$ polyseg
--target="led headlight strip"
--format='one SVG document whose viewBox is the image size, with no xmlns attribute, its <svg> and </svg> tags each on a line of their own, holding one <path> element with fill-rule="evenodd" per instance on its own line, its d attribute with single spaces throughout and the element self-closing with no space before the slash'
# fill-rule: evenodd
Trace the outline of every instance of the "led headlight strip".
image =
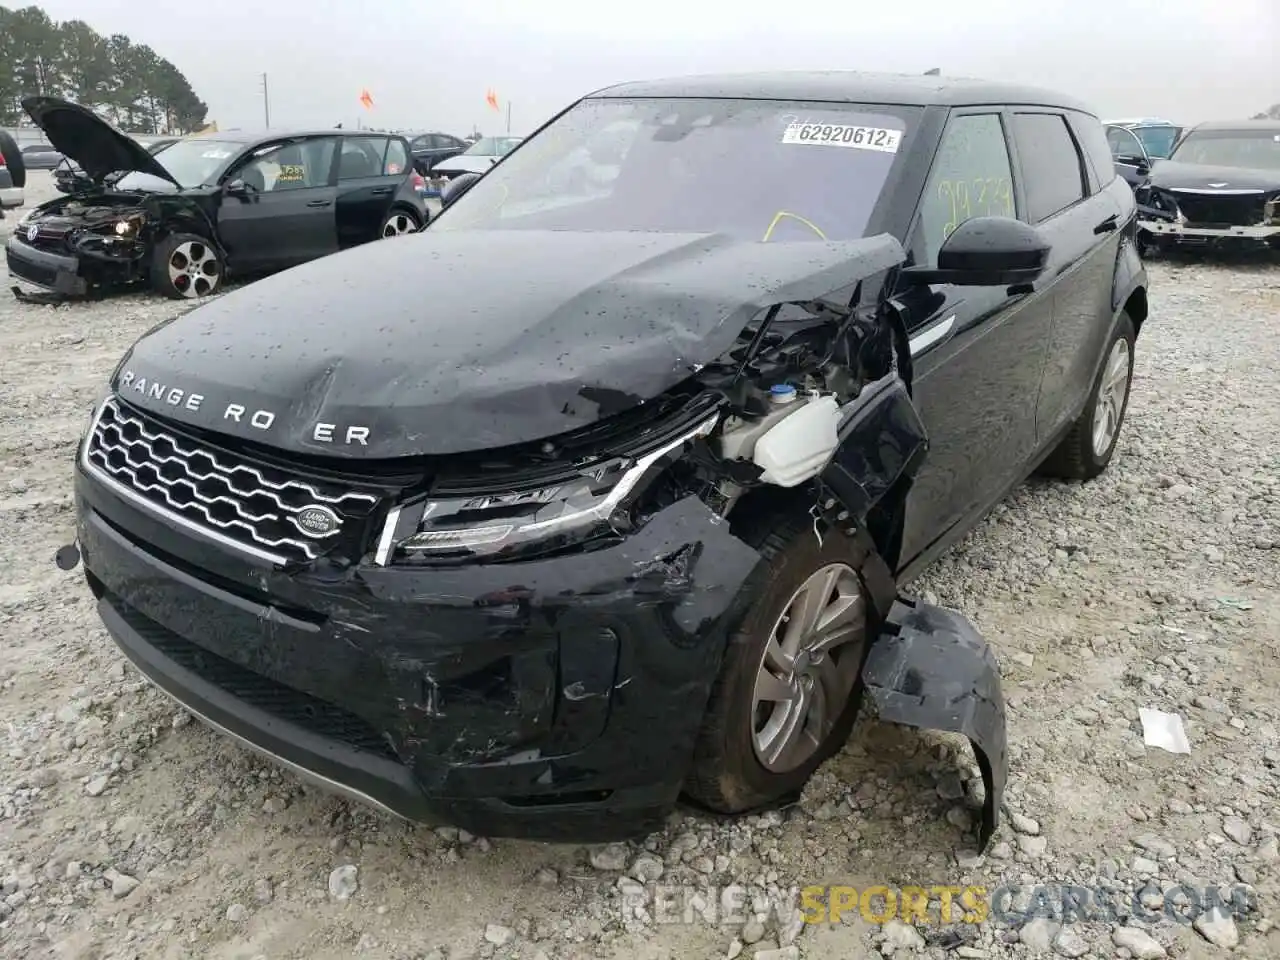
<svg viewBox="0 0 1280 960">
<path fill-rule="evenodd" d="M 375 555 L 375 563 L 386 567 L 397 549 L 419 554 L 426 554 L 473 549 L 497 544 L 514 535 L 527 542 L 608 520 L 632 493 L 652 466 L 691 440 L 709 435 L 720 416 L 717 412 L 690 429 L 640 457 L 622 472 L 611 486 L 586 507 L 568 510 L 550 518 L 525 521 L 518 519 L 432 530 L 420 526 L 445 502 L 427 502 L 417 531 L 397 540 L 396 532 L 404 506 L 393 509 L 383 528 Z M 583 481 L 590 481 L 589 475 L 584 474 Z"/>
</svg>

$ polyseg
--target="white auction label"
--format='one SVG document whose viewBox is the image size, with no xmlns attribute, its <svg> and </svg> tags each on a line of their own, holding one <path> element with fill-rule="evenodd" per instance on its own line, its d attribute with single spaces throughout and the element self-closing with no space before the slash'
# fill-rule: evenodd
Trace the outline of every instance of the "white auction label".
<svg viewBox="0 0 1280 960">
<path fill-rule="evenodd" d="M 827 145 L 894 153 L 899 149 L 903 131 L 858 125 L 811 123 L 791 123 L 786 127 L 781 142 L 785 144 L 808 144 Z"/>
</svg>

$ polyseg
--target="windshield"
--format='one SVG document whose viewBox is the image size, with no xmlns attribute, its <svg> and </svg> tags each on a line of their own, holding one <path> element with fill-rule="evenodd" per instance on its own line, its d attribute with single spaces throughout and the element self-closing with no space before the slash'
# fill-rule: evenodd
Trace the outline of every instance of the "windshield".
<svg viewBox="0 0 1280 960">
<path fill-rule="evenodd" d="M 1171 152 L 1180 129 L 1173 126 L 1150 126 L 1137 128 L 1134 132 L 1142 144 L 1150 158 L 1155 159 L 1167 158 Z"/>
<path fill-rule="evenodd" d="M 1266 170 L 1280 170 L 1280 131 L 1271 129 L 1256 131 L 1212 131 L 1190 133 L 1177 149 L 1171 159 L 1181 162 L 1201 165 Z"/>
<path fill-rule="evenodd" d="M 202 139 L 177 141 L 155 152 L 152 156 L 185 188 L 194 187 L 213 182 L 233 157 L 239 153 L 242 147 L 240 143 Z M 163 179 L 139 172 L 131 172 L 120 179 L 115 185 L 118 190 L 172 190 L 173 185 Z"/>
<path fill-rule="evenodd" d="M 465 154 L 483 156 L 504 156 L 512 150 L 519 144 L 521 138 L 507 137 L 486 137 L 479 140 L 465 151 Z"/>
<path fill-rule="evenodd" d="M 543 230 L 724 233 L 750 241 L 847 240 L 864 236 L 882 190 L 919 112 L 918 108 L 816 105 L 770 101 L 710 99 L 601 99 L 581 102 L 487 173 L 432 223 L 432 230 L 538 229 Z"/>
</svg>

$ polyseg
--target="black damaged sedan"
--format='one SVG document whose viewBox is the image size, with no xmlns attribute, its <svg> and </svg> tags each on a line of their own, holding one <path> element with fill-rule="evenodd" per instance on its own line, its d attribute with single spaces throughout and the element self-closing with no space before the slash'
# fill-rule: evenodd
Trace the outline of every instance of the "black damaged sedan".
<svg viewBox="0 0 1280 960">
<path fill-rule="evenodd" d="M 255 275 L 283 269 L 374 240 L 399 237 L 420 230 L 429 219 L 406 139 L 393 135 L 341 131 L 243 133 L 233 131 L 182 138 L 153 152 L 85 108 L 52 96 L 25 98 L 23 107 L 59 151 L 78 166 L 58 186 L 69 194 L 35 207 L 19 222 L 5 249 L 10 275 L 63 296 L 82 296 L 142 283 L 172 298 L 197 298 L 216 292 L 227 274 Z"/>
<path fill-rule="evenodd" d="M 842 747 L 864 702 L 881 720 L 960 733 L 972 741 L 987 787 L 978 837 L 990 839 L 1006 778 L 1004 711 L 996 658 L 968 621 L 898 591 L 1032 470 L 1092 479 L 1112 460 L 1127 405 L 1135 343 L 1147 314 L 1146 275 L 1134 248 L 1135 200 L 1114 170 L 1100 122 L 1086 107 L 1051 93 L 970 81 L 832 73 L 687 78 L 610 87 L 574 103 L 484 176 L 454 181 L 438 220 L 402 243 L 369 245 L 235 291 L 146 333 L 121 360 L 85 432 L 76 470 L 77 543 L 59 553 L 63 567 L 80 559 L 110 635 L 145 677 L 208 723 L 313 781 L 416 821 L 447 820 L 482 834 L 591 842 L 658 828 L 679 797 L 731 814 L 794 798 L 817 767 Z"/>
</svg>

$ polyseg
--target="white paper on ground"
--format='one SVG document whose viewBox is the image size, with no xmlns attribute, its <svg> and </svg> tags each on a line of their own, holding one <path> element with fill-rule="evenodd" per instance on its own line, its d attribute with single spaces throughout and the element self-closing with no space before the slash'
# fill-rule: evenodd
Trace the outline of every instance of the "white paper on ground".
<svg viewBox="0 0 1280 960">
<path fill-rule="evenodd" d="M 1140 708 L 1139 713 L 1143 730 L 1144 744 L 1148 747 L 1156 747 L 1175 754 L 1191 754 L 1190 746 L 1181 719 L 1178 715 L 1147 708 Z"/>
</svg>

